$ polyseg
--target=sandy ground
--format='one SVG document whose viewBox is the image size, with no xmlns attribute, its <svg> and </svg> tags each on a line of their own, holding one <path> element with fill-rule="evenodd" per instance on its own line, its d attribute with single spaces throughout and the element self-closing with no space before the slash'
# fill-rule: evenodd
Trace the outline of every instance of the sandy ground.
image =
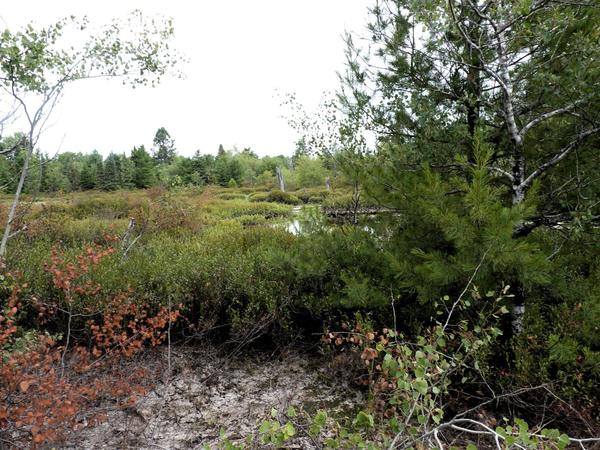
<svg viewBox="0 0 600 450">
<path fill-rule="evenodd" d="M 74 433 L 61 448 L 92 449 L 179 449 L 216 448 L 222 429 L 230 440 L 238 441 L 257 431 L 262 420 L 269 417 L 272 407 L 285 412 L 290 404 L 311 413 L 320 408 L 332 408 L 341 411 L 352 409 L 362 401 L 362 394 L 341 381 L 334 381 L 330 375 L 332 371 L 326 360 L 291 352 L 288 356 L 270 357 L 263 354 L 241 357 L 215 356 L 215 352 L 191 347 L 178 347 L 172 351 L 172 376 L 169 382 L 157 382 L 156 388 L 138 402 L 136 406 L 127 410 L 117 410 L 109 413 L 108 420 L 100 425 Z M 299 438 L 293 448 L 311 448 L 310 442 Z M 164 352 L 157 357 L 165 357 Z"/>
</svg>

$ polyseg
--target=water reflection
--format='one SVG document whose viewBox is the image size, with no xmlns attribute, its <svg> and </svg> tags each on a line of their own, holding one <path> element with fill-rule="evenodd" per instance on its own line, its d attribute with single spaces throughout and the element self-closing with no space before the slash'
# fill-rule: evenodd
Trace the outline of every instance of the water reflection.
<svg viewBox="0 0 600 450">
<path fill-rule="evenodd" d="M 316 206 L 295 206 L 292 211 L 292 217 L 285 221 L 272 224 L 273 227 L 279 227 L 283 228 L 292 235 L 297 235 L 319 231 L 331 230 L 337 227 L 345 225 L 351 225 L 350 221 L 343 218 L 335 217 L 328 217 L 323 214 L 321 208 Z M 385 222 L 392 214 L 385 213 L 380 215 L 372 214 L 363 216 L 355 226 L 373 236 L 379 235 L 381 237 L 388 236 L 390 230 L 386 227 Z"/>
</svg>

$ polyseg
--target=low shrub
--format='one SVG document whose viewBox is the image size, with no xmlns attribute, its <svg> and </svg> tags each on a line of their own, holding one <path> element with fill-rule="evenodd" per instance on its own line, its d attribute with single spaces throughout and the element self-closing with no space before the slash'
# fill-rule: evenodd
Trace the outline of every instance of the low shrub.
<svg viewBox="0 0 600 450">
<path fill-rule="evenodd" d="M 109 232 L 120 234 L 124 233 L 129 219 L 112 220 L 96 218 L 73 219 L 72 217 L 61 214 L 50 214 L 29 222 L 27 230 L 23 234 L 29 242 L 36 240 L 44 240 L 50 242 L 60 242 L 74 244 L 83 244 L 93 242 L 100 242 L 105 234 Z"/>
<path fill-rule="evenodd" d="M 121 192 L 106 194 L 97 194 L 95 195 L 91 192 L 86 192 L 85 195 L 76 196 L 68 210 L 74 219 L 81 219 L 89 217 L 99 217 L 111 220 L 127 217 L 128 212 L 131 208 L 128 197 Z"/>
<path fill-rule="evenodd" d="M 136 396 L 145 394 L 152 385 L 151 381 L 156 375 L 144 369 L 125 368 L 124 360 L 140 352 L 148 345 L 154 346 L 163 342 L 170 327 L 179 317 L 179 308 L 151 310 L 146 306 L 133 303 L 127 291 L 111 297 L 101 296 L 102 287 L 93 283 L 89 276 L 101 261 L 115 252 L 115 248 L 110 246 L 89 247 L 72 261 L 55 248 L 45 270 L 57 295 L 51 298 L 23 295 L 28 286 L 10 273 L 2 275 L 2 288 L 9 296 L 1 302 L 0 317 L 0 434 L 11 437 L 10 445 L 25 442 L 34 448 L 45 443 L 59 443 L 70 429 L 92 426 L 103 420 L 104 415 L 94 413 L 94 405 L 101 399 L 112 401 L 118 407 L 125 407 L 135 404 Z M 64 329 L 52 336 L 40 331 L 25 331 L 19 324 L 19 319 L 27 316 L 27 309 L 34 309 L 39 323 L 68 323 Z"/>
<path fill-rule="evenodd" d="M 219 199 L 204 205 L 203 212 L 218 220 L 222 219 L 235 218 L 247 215 L 260 215 L 266 218 L 284 217 L 291 215 L 291 210 L 289 207 L 275 203 L 263 202 L 256 202 L 244 200 L 230 200 L 226 201 Z"/>
<path fill-rule="evenodd" d="M 237 221 L 244 226 L 249 226 L 264 225 L 267 221 L 267 220 L 264 216 L 254 214 L 256 215 L 245 215 L 237 217 Z"/>
<path fill-rule="evenodd" d="M 324 199 L 329 197 L 334 194 L 330 191 L 325 189 L 309 188 L 306 188 L 293 192 L 293 194 L 306 204 L 307 203 L 322 203 Z"/>
<path fill-rule="evenodd" d="M 252 193 L 249 197 L 250 201 L 255 202 L 267 202 L 269 197 L 269 193 L 267 192 L 254 192 L 256 193 Z"/>
<path fill-rule="evenodd" d="M 223 192 L 225 193 L 220 193 L 215 196 L 218 198 L 224 200 L 236 200 L 234 199 L 244 200 L 248 197 L 246 194 L 237 193 Z"/>
<path fill-rule="evenodd" d="M 267 193 L 258 192 L 251 195 L 250 200 L 254 202 L 268 202 L 281 203 L 291 205 L 297 205 L 302 203 L 300 199 L 294 195 L 289 193 L 278 190 L 273 190 Z"/>
<path fill-rule="evenodd" d="M 297 205 L 302 202 L 294 195 L 288 192 L 284 192 L 279 190 L 273 190 L 269 192 L 268 201 L 273 202 L 293 205 Z"/>
</svg>

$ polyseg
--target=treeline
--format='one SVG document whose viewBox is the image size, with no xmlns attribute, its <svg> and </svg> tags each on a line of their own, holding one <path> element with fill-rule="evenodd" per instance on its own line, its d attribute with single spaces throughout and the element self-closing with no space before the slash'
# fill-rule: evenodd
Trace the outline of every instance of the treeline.
<svg viewBox="0 0 600 450">
<path fill-rule="evenodd" d="M 224 186 L 259 186 L 273 187 L 277 186 L 276 171 L 281 170 L 286 185 L 289 189 L 324 186 L 327 179 L 334 175 L 334 164 L 322 158 L 312 158 L 300 149 L 291 157 L 281 156 L 270 156 L 260 157 L 249 148 L 225 150 L 223 146 L 219 146 L 217 155 L 196 153 L 191 157 L 177 155 L 173 140 L 163 127 L 156 132 L 153 148 L 149 151 L 142 145 L 131 150 L 130 154 L 111 152 L 106 158 L 96 151 L 88 154 L 67 152 L 51 157 L 41 152 L 35 153 L 30 162 L 29 174 L 25 186 L 24 192 L 68 192 L 95 189 L 108 191 L 121 189 L 146 188 L 158 185 L 181 186 L 214 184 Z M 3 192 L 11 193 L 15 191 L 23 164 L 26 148 L 26 136 L 18 133 L 0 140 L 0 185 Z"/>
</svg>

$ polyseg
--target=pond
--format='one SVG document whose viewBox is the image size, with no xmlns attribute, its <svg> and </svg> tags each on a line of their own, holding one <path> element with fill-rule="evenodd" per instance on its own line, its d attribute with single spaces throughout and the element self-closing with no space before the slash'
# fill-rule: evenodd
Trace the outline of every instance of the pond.
<svg viewBox="0 0 600 450">
<path fill-rule="evenodd" d="M 332 228 L 342 225 L 353 225 L 350 215 L 346 214 L 340 215 L 326 215 L 321 207 L 312 205 L 310 206 L 295 206 L 292 211 L 292 216 L 283 222 L 272 225 L 275 227 L 284 227 L 286 231 L 294 235 L 300 235 L 323 227 L 328 228 Z M 376 235 L 376 225 L 391 217 L 391 213 L 386 211 L 361 215 L 357 226 L 370 234 Z"/>
</svg>

